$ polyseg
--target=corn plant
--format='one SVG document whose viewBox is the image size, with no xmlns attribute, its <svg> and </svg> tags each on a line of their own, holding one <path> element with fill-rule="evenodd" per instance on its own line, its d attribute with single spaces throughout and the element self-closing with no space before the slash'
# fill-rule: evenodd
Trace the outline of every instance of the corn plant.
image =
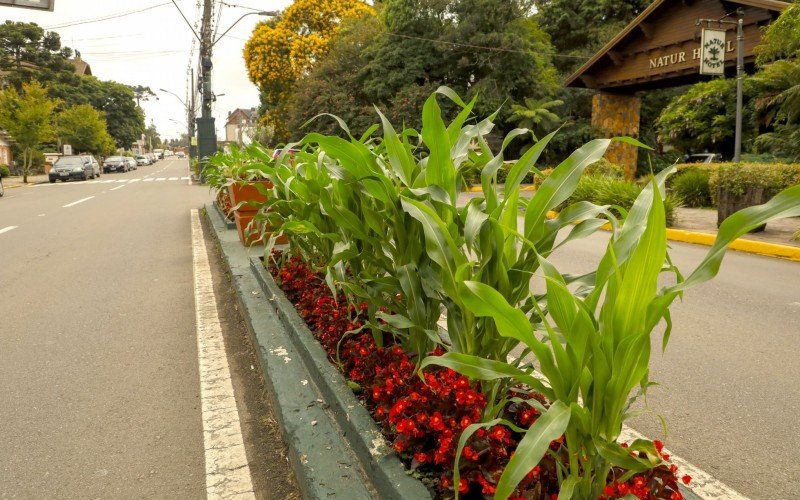
<svg viewBox="0 0 800 500">
<path fill-rule="evenodd" d="M 747 208 L 731 216 L 721 225 L 716 241 L 700 264 L 685 279 L 671 263 L 667 250 L 663 198 L 665 178 L 673 169 L 660 173 L 637 199 L 621 229 L 613 231 L 604 254 L 592 278 L 596 286 L 586 295 L 573 293 L 563 275 L 541 253 L 536 256 L 546 285 L 547 301 L 533 300 L 534 320 L 512 304 L 497 290 L 481 282 L 465 280 L 457 283 L 459 297 L 478 317 L 493 318 L 499 335 L 522 342 L 533 355 L 537 369 L 546 380 L 543 384 L 530 369 L 522 369 L 516 364 L 457 353 L 427 358 L 421 366 L 438 365 L 447 366 L 473 378 L 489 381 L 508 380 L 534 388 L 554 403 L 526 433 L 503 473 L 497 487 L 496 498 L 508 498 L 519 482 L 547 453 L 550 441 L 564 433 L 569 460 L 560 470 L 561 488 L 559 498 L 598 498 L 614 465 L 627 470 L 620 481 L 660 464 L 660 458 L 652 442 L 640 439 L 625 449 L 616 442 L 632 404 L 650 386 L 649 371 L 651 336 L 655 328 L 663 321 L 666 327 L 661 348 L 666 348 L 672 324 L 669 307 L 684 291 L 711 279 L 717 274 L 727 245 L 751 229 L 773 219 L 800 215 L 800 185 L 787 189 L 763 206 Z M 676 284 L 658 290 L 658 278 L 664 273 L 673 275 Z M 471 426 L 461 438 L 459 451 L 477 428 L 499 422 L 495 421 Z"/>
</svg>

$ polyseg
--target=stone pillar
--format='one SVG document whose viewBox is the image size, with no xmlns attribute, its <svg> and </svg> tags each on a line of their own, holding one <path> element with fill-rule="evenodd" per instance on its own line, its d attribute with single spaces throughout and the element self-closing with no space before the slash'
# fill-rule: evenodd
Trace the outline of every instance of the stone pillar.
<svg viewBox="0 0 800 500">
<path fill-rule="evenodd" d="M 627 136 L 635 138 L 639 138 L 640 110 L 641 101 L 638 97 L 628 94 L 617 94 L 600 91 L 593 96 L 592 105 L 592 126 L 600 132 L 604 137 Z M 627 180 L 632 180 L 635 176 L 638 152 L 636 147 L 623 143 L 612 143 L 605 156 L 610 162 L 624 167 Z"/>
</svg>

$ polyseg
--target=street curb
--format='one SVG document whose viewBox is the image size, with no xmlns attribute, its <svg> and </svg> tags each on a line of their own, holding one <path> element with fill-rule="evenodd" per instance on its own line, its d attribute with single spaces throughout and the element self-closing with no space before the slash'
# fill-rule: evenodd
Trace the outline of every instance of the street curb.
<svg viewBox="0 0 800 500">
<path fill-rule="evenodd" d="M 215 202 L 211 203 L 214 207 L 225 225 L 227 229 L 236 229 L 236 224 L 234 221 L 230 221 L 225 215 L 221 207 Z"/>
<path fill-rule="evenodd" d="M 324 371 L 318 370 L 319 358 L 300 345 L 296 328 L 287 328 L 289 312 L 297 316 L 292 305 L 289 311 L 280 308 L 282 295 L 269 293 L 254 272 L 248 249 L 240 244 L 236 231 L 228 230 L 218 212 L 207 204 L 204 213 L 213 228 L 213 235 L 218 244 L 237 291 L 237 297 L 252 343 L 258 351 L 258 363 L 267 388 L 268 396 L 280 425 L 284 440 L 289 448 L 290 461 L 304 498 L 321 499 L 339 498 L 346 499 L 379 498 L 402 499 L 430 498 L 428 491 L 421 483 L 406 474 L 402 465 L 385 442 L 367 413 L 323 354 Z M 361 444 L 368 441 L 368 436 L 372 438 L 365 457 Z M 370 428 L 363 428 L 363 414 L 369 419 Z"/>
<path fill-rule="evenodd" d="M 741 252 L 800 262 L 800 247 L 764 242 L 743 238 L 739 238 L 728 246 L 729 249 Z M 666 228 L 666 240 L 706 246 L 712 246 L 716 239 L 717 234 L 697 232 L 673 228 Z M 551 219 L 557 217 L 558 213 L 551 210 L 546 216 Z M 600 228 L 609 232 L 611 228 L 609 223 Z"/>
<path fill-rule="evenodd" d="M 739 238 L 730 244 L 728 248 L 742 252 L 796 261 L 800 261 L 800 247 L 751 240 L 743 238 Z M 709 246 L 713 245 L 716 238 L 716 234 L 694 232 L 680 229 L 667 228 L 667 240 Z"/>
</svg>

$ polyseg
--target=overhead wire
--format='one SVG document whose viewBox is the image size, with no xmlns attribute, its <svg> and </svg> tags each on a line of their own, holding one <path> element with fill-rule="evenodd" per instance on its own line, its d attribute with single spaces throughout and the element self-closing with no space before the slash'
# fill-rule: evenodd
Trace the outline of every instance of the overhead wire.
<svg viewBox="0 0 800 500">
<path fill-rule="evenodd" d="M 170 5 L 171 2 L 164 2 L 135 10 L 123 12 L 100 17 L 96 18 L 64 23 L 43 28 L 46 30 L 51 30 L 100 22 L 119 18 L 146 12 L 163 6 Z"/>
</svg>

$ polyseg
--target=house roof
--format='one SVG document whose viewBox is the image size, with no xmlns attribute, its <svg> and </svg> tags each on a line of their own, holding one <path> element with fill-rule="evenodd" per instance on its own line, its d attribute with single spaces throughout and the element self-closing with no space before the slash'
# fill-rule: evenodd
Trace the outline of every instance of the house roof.
<svg viewBox="0 0 800 500">
<path fill-rule="evenodd" d="M 685 0 L 654 0 L 650 5 L 604 46 L 591 58 L 570 76 L 565 83 L 565 86 L 580 86 L 579 82 L 579 78 L 586 73 L 591 71 L 596 64 L 615 47 L 627 39 L 639 25 L 645 22 L 659 7 Z M 752 7 L 760 8 L 771 11 L 780 12 L 787 8 L 791 4 L 786 2 L 775 0 L 725 0 L 726 3 L 735 4 Z"/>
<path fill-rule="evenodd" d="M 92 73 L 90 65 L 78 56 L 70 61 L 75 65 L 75 73 L 79 75 L 92 75 Z"/>
<path fill-rule="evenodd" d="M 258 112 L 256 108 L 238 108 L 233 111 L 229 113 L 226 125 L 240 125 L 243 118 L 247 121 L 247 124 L 253 124 L 257 122 L 259 116 Z"/>
</svg>

